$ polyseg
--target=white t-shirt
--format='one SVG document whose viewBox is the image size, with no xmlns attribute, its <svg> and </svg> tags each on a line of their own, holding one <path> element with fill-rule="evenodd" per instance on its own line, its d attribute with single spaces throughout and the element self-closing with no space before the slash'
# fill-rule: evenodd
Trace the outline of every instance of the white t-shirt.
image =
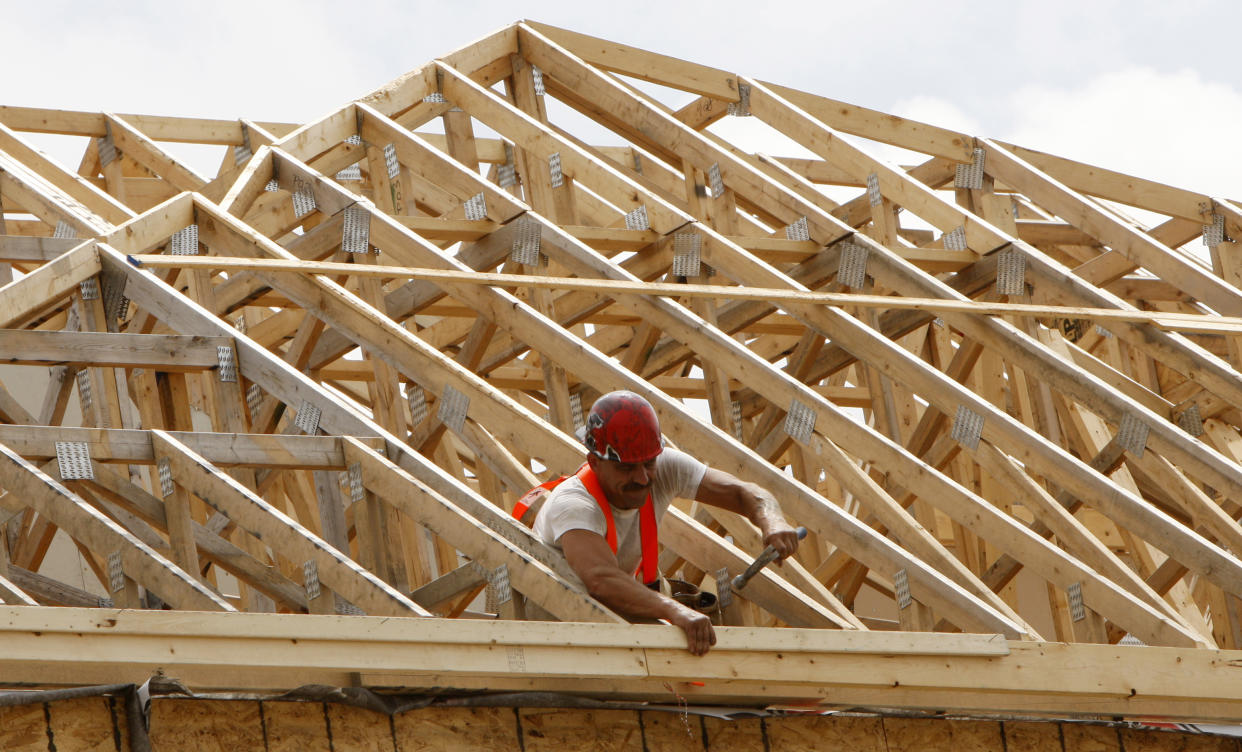
<svg viewBox="0 0 1242 752">
<path fill-rule="evenodd" d="M 577 477 L 572 476 L 552 491 L 536 518 L 533 529 L 537 537 L 561 551 L 560 538 L 566 531 L 577 529 L 590 530 L 606 538 L 607 522 L 597 502 Z M 708 467 L 698 460 L 678 450 L 666 448 L 657 458 L 651 493 L 657 521 L 661 519 L 675 497 L 693 499 Z M 617 557 L 620 568 L 627 573 L 635 570 L 641 561 L 642 554 L 639 509 L 623 510 L 613 506 L 612 510 L 618 543 Z"/>
</svg>

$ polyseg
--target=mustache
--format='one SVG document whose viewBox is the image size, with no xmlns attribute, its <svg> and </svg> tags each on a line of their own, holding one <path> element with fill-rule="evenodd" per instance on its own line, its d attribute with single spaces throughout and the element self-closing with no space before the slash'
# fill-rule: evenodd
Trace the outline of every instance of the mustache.
<svg viewBox="0 0 1242 752">
<path fill-rule="evenodd" d="M 635 491 L 644 490 L 650 487 L 650 483 L 644 484 L 630 483 L 623 486 L 623 491 Z"/>
</svg>

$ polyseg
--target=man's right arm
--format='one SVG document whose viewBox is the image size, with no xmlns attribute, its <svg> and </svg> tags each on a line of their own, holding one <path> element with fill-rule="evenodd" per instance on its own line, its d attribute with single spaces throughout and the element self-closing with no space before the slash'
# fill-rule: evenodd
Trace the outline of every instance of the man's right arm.
<svg viewBox="0 0 1242 752">
<path fill-rule="evenodd" d="M 690 652 L 695 655 L 704 655 L 716 641 L 710 618 L 648 588 L 621 570 L 615 556 L 602 536 L 590 530 L 575 529 L 564 532 L 559 541 L 567 561 L 582 581 L 590 594 L 606 606 L 627 617 L 663 619 L 681 628 L 686 635 Z"/>
</svg>

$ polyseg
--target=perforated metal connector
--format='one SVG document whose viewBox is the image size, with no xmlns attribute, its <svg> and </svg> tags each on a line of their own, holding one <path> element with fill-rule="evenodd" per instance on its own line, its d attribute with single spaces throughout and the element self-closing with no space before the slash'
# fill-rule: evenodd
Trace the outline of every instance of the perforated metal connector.
<svg viewBox="0 0 1242 752">
<path fill-rule="evenodd" d="M 507 188 L 516 184 L 516 172 L 514 164 L 503 164 L 498 167 L 497 176 L 497 181 L 500 187 Z"/>
<path fill-rule="evenodd" d="M 865 286 L 867 265 L 870 251 L 866 246 L 846 241 L 841 243 L 837 279 L 840 284 L 853 288 L 861 288 Z"/>
<path fill-rule="evenodd" d="M 625 225 L 628 230 L 646 230 L 650 228 L 650 222 L 646 205 L 640 205 L 625 215 Z"/>
<path fill-rule="evenodd" d="M 697 232 L 679 232 L 674 234 L 672 271 L 675 276 L 695 277 L 701 273 L 701 248 L 702 236 Z"/>
<path fill-rule="evenodd" d="M 317 205 L 312 186 L 308 183 L 304 182 L 299 179 L 295 179 L 294 186 L 295 189 L 292 195 L 293 210 L 296 218 L 300 218 L 310 213 L 316 209 Z"/>
<path fill-rule="evenodd" d="M 252 416 L 256 416 L 261 402 L 263 393 L 261 388 L 256 384 L 251 384 L 247 389 L 245 395 L 245 400 L 248 408 Z"/>
<path fill-rule="evenodd" d="M 335 596 L 335 610 L 338 615 L 353 616 L 366 616 L 365 612 L 360 608 L 352 603 L 342 598 L 339 594 Z"/>
<path fill-rule="evenodd" d="M 533 266 L 538 264 L 541 248 L 541 241 L 542 227 L 538 222 L 528 217 L 524 216 L 517 220 L 511 248 L 510 259 L 516 263 Z"/>
<path fill-rule="evenodd" d="M 751 116 L 750 105 L 751 87 L 746 84 L 738 84 L 739 102 L 730 102 L 727 107 L 727 112 L 729 116 L 746 117 Z"/>
<path fill-rule="evenodd" d="M 866 179 L 867 195 L 870 206 L 877 207 L 881 205 L 883 201 L 882 193 L 880 189 L 879 178 L 877 173 L 872 172 L 867 175 Z"/>
<path fill-rule="evenodd" d="M 116 550 L 109 553 L 107 557 L 107 569 L 109 581 L 109 590 L 113 593 L 117 593 L 124 590 L 126 577 L 124 571 L 122 554 L 120 550 Z"/>
<path fill-rule="evenodd" d="M 943 234 L 942 237 L 944 248 L 951 251 L 964 251 L 968 249 L 965 230 L 964 226 L 959 226 L 948 232 Z"/>
<path fill-rule="evenodd" d="M 363 179 L 359 163 L 355 163 L 339 171 L 335 175 L 335 179 L 339 182 L 359 182 Z"/>
<path fill-rule="evenodd" d="M 1136 413 L 1126 413 L 1121 419 L 1116 437 L 1119 446 L 1132 454 L 1137 458 L 1141 458 L 1144 452 L 1149 432 L 1149 427 Z"/>
<path fill-rule="evenodd" d="M 724 185 L 719 163 L 715 162 L 709 168 L 707 174 L 710 192 L 712 198 L 720 198 L 724 192 Z"/>
<path fill-rule="evenodd" d="M 80 408 L 84 411 L 90 409 L 93 403 L 93 398 L 89 371 L 84 368 L 77 372 L 76 379 L 79 395 Z"/>
<path fill-rule="evenodd" d="M 389 179 L 394 179 L 399 175 L 400 167 L 395 145 L 391 143 L 384 145 L 383 150 L 386 172 Z"/>
<path fill-rule="evenodd" d="M 733 592 L 731 583 L 731 579 L 727 567 L 722 567 L 714 572 L 714 577 L 716 585 L 717 599 L 718 607 L 722 609 L 729 608 L 733 602 Z"/>
<path fill-rule="evenodd" d="M 348 136 L 344 139 L 344 143 L 355 146 L 362 144 L 362 139 L 360 135 L 355 133 Z"/>
<path fill-rule="evenodd" d="M 793 223 L 785 227 L 784 232 L 786 239 L 794 241 L 809 241 L 810 239 L 808 220 L 806 216 L 802 216 Z"/>
<path fill-rule="evenodd" d="M 576 430 L 585 428 L 585 422 L 582 405 L 581 394 L 578 392 L 572 392 L 569 398 L 571 419 Z"/>
<path fill-rule="evenodd" d="M 370 250 L 370 244 L 369 240 L 371 216 L 370 212 L 364 207 L 357 204 L 352 204 L 343 210 L 342 251 L 351 254 L 367 254 Z"/>
<path fill-rule="evenodd" d="M 973 152 L 973 160 L 971 164 L 960 164 L 956 165 L 955 188 L 979 190 L 983 188 L 984 164 L 986 153 L 984 149 L 976 148 Z"/>
<path fill-rule="evenodd" d="M 506 564 L 502 564 L 494 569 L 489 571 L 486 576 L 489 588 L 493 593 L 496 607 L 512 601 L 512 591 L 509 571 Z"/>
<path fill-rule="evenodd" d="M 1026 293 L 1025 271 L 1026 267 L 1026 254 L 1017 248 L 1007 247 L 997 253 L 997 266 L 996 287 L 997 293 L 1007 295 L 1021 295 Z"/>
<path fill-rule="evenodd" d="M 734 400 L 731 403 L 732 425 L 732 432 L 735 438 L 740 442 L 743 438 L 743 422 L 742 405 L 740 401 Z"/>
<path fill-rule="evenodd" d="M 1199 407 L 1197 403 L 1191 403 L 1178 417 L 1178 424 L 1185 432 L 1194 437 L 1200 437 L 1204 432 L 1204 426 L 1203 421 Z"/>
<path fill-rule="evenodd" d="M 441 92 L 432 92 L 422 98 L 422 102 L 432 104 L 442 104 L 447 103 L 447 100 Z"/>
<path fill-rule="evenodd" d="M 169 254 L 183 256 L 198 255 L 199 249 L 198 229 L 197 224 L 191 224 L 171 235 L 169 245 Z"/>
<path fill-rule="evenodd" d="M 315 560 L 307 560 L 303 565 L 303 573 L 304 587 L 308 600 L 313 600 L 319 597 L 322 593 L 322 589 L 319 577 L 317 563 Z"/>
<path fill-rule="evenodd" d="M 1098 324 L 1095 327 L 1096 334 L 1104 338 L 1111 338 L 1115 335 L 1109 330 Z"/>
<path fill-rule="evenodd" d="M 265 184 L 264 189 L 265 192 L 276 192 L 280 190 L 279 184 L 276 179 L 271 179 Z"/>
<path fill-rule="evenodd" d="M 425 394 L 422 388 L 413 384 L 407 385 L 407 399 L 413 423 L 416 425 L 421 423 L 427 418 L 428 412 L 426 401 Z"/>
<path fill-rule="evenodd" d="M 896 601 L 899 609 L 903 610 L 911 606 L 913 602 L 909 586 L 908 573 L 906 569 L 899 569 L 894 573 L 893 582 Z"/>
<path fill-rule="evenodd" d="M 438 405 L 437 416 L 447 427 L 456 432 L 460 432 L 464 427 L 464 422 L 468 411 L 470 400 L 466 395 L 450 385 L 446 385 Z"/>
<path fill-rule="evenodd" d="M 241 165 L 250 159 L 253 154 L 249 134 L 249 129 L 244 123 L 241 125 L 242 143 L 233 146 L 233 154 L 235 166 Z"/>
<path fill-rule="evenodd" d="M 815 411 L 795 398 L 792 402 L 785 418 L 783 429 L 790 437 L 799 442 L 806 442 L 811 437 L 817 418 Z"/>
<path fill-rule="evenodd" d="M 546 96 L 546 87 L 542 70 L 537 66 L 531 65 L 532 82 L 535 95 L 542 96 Z"/>
<path fill-rule="evenodd" d="M 172 495 L 175 489 L 172 474 L 170 461 L 168 457 L 160 457 L 157 462 L 157 473 L 162 497 L 166 498 Z"/>
<path fill-rule="evenodd" d="M 53 232 L 53 238 L 58 239 L 74 239 L 77 237 L 76 230 L 68 223 L 62 220 L 58 220 Z"/>
<path fill-rule="evenodd" d="M 984 424 L 984 416 L 965 405 L 958 405 L 950 436 L 964 446 L 972 450 L 977 449 L 981 437 Z"/>
<path fill-rule="evenodd" d="M 83 300 L 97 300 L 100 296 L 99 286 L 97 278 L 93 277 L 82 281 L 79 285 L 79 290 Z"/>
<path fill-rule="evenodd" d="M 98 151 L 101 167 L 106 167 L 118 157 L 120 153 L 116 147 L 112 134 L 110 123 L 105 120 L 105 135 L 98 139 Z"/>
<path fill-rule="evenodd" d="M 294 421 L 295 426 L 302 429 L 307 435 L 314 435 L 317 433 L 321 416 L 321 409 L 312 404 L 308 401 L 304 400 L 298 409 Z"/>
<path fill-rule="evenodd" d="M 347 473 L 349 492 L 349 496 L 352 503 L 356 503 L 362 501 L 365 497 L 365 489 L 363 481 L 361 466 L 360 462 L 355 462 L 348 465 L 347 469 Z"/>
<path fill-rule="evenodd" d="M 1082 587 L 1080 582 L 1075 582 L 1068 586 L 1066 590 L 1068 604 L 1072 621 L 1076 622 L 1080 622 L 1086 619 L 1086 611 L 1082 591 Z"/>
<path fill-rule="evenodd" d="M 484 192 L 479 192 L 464 202 L 463 207 L 466 219 L 472 221 L 483 220 L 487 218 L 487 209 L 486 196 Z"/>
<path fill-rule="evenodd" d="M 65 441 L 56 441 L 55 447 L 60 477 L 64 480 L 94 479 L 93 465 L 89 453 L 89 446 L 87 442 Z"/>
<path fill-rule="evenodd" d="M 555 152 L 549 156 L 548 161 L 551 187 L 558 188 L 562 186 L 564 181 L 560 152 Z"/>
<path fill-rule="evenodd" d="M 1209 248 L 1213 248 L 1221 243 L 1225 240 L 1225 227 L 1224 223 L 1225 219 L 1224 215 L 1214 213 L 1210 224 L 1202 225 L 1202 236 L 1203 244 Z"/>
<path fill-rule="evenodd" d="M 237 372 L 235 356 L 232 346 L 228 345 L 217 345 L 218 377 L 221 383 L 237 383 Z"/>
</svg>

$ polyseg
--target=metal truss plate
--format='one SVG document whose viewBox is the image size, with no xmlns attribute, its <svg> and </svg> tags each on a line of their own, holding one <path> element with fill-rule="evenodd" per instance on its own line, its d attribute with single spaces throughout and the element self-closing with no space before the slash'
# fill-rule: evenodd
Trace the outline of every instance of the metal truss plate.
<svg viewBox="0 0 1242 752">
<path fill-rule="evenodd" d="M 93 398 L 89 371 L 84 368 L 77 372 L 76 378 L 79 395 L 80 409 L 85 410 L 90 409 L 93 404 Z"/>
<path fill-rule="evenodd" d="M 1203 235 L 1202 233 L 1203 244 L 1211 249 L 1224 241 L 1225 237 L 1224 215 L 1214 213 L 1210 224 L 1202 225 Z"/>
<path fill-rule="evenodd" d="M 998 252 L 997 257 L 996 287 L 997 293 L 1005 295 L 1021 295 L 1026 293 L 1025 273 L 1026 265 L 1026 254 L 1018 249 L 1010 246 Z"/>
<path fill-rule="evenodd" d="M 908 574 L 906 569 L 899 569 L 894 573 L 893 582 L 896 600 L 899 608 L 903 610 L 912 605 L 913 601 L 909 586 Z"/>
<path fill-rule="evenodd" d="M 105 121 L 105 135 L 98 139 L 98 150 L 101 167 L 106 167 L 119 156 L 119 152 L 116 147 L 112 136 L 110 123 Z"/>
<path fill-rule="evenodd" d="M 353 504 L 362 501 L 365 496 L 365 489 L 362 476 L 361 465 L 358 461 L 348 465 L 347 471 L 347 475 L 350 499 Z"/>
<path fill-rule="evenodd" d="M 971 164 L 960 164 L 956 165 L 955 188 L 979 190 L 983 188 L 985 150 L 977 148 L 973 150 L 973 160 Z"/>
<path fill-rule="evenodd" d="M 441 92 L 432 92 L 422 98 L 422 102 L 432 104 L 443 104 L 447 103 L 447 100 Z"/>
<path fill-rule="evenodd" d="M 694 277 L 701 273 L 701 248 L 702 236 L 697 232 L 679 232 L 674 234 L 672 272 L 675 276 Z"/>
<path fill-rule="evenodd" d="M 361 145 L 362 141 L 361 136 L 357 134 L 351 134 L 344 139 L 344 143 L 351 145 Z"/>
<path fill-rule="evenodd" d="M 235 355 L 232 346 L 228 345 L 219 345 L 217 348 L 218 370 L 218 377 L 221 383 L 237 383 L 237 372 Z"/>
<path fill-rule="evenodd" d="M 534 93 L 538 96 L 546 96 L 546 89 L 543 73 L 539 67 L 531 65 L 531 70 Z"/>
<path fill-rule="evenodd" d="M 984 416 L 965 405 L 958 405 L 951 432 L 951 438 L 957 441 L 964 446 L 972 450 L 977 449 L 981 437 L 984 424 Z"/>
<path fill-rule="evenodd" d="M 1074 582 L 1066 590 L 1071 619 L 1075 622 L 1079 622 L 1086 619 L 1086 611 L 1082 591 L 1082 587 L 1080 582 Z"/>
<path fill-rule="evenodd" d="M 199 251 L 198 229 L 197 224 L 192 224 L 172 234 L 168 248 L 171 255 L 185 256 L 198 255 Z"/>
<path fill-rule="evenodd" d="M 867 194 L 870 206 L 875 207 L 880 206 L 883 201 L 879 183 L 879 178 L 877 173 L 872 172 L 868 174 L 866 178 Z"/>
<path fill-rule="evenodd" d="M 640 205 L 625 215 L 625 225 L 628 230 L 646 230 L 650 228 L 650 222 L 646 205 Z"/>
<path fill-rule="evenodd" d="M 386 170 L 387 175 L 390 180 L 395 179 L 399 174 L 400 170 L 400 166 L 395 146 L 394 144 L 390 143 L 383 146 L 383 151 Z"/>
<path fill-rule="evenodd" d="M 240 165 L 246 162 L 251 158 L 252 154 L 249 144 L 233 145 L 233 155 L 235 166 Z"/>
<path fill-rule="evenodd" d="M 345 208 L 343 214 L 342 251 L 351 254 L 367 254 L 370 250 L 369 236 L 371 216 L 369 211 L 357 204 L 352 204 Z"/>
<path fill-rule="evenodd" d="M 942 239 L 945 250 L 958 251 L 963 251 L 968 250 L 964 226 L 958 226 L 951 231 L 943 234 Z"/>
<path fill-rule="evenodd" d="M 722 567 L 714 572 L 714 576 L 718 601 L 718 607 L 722 609 L 730 607 L 733 601 L 733 591 L 731 583 L 731 579 L 727 567 Z"/>
<path fill-rule="evenodd" d="M 307 560 L 303 565 L 303 570 L 304 588 L 309 600 L 313 600 L 317 598 L 322 594 L 322 590 L 316 561 L 312 560 Z"/>
<path fill-rule="evenodd" d="M 355 616 L 362 616 L 366 615 L 362 609 L 350 602 L 342 598 L 339 594 L 335 596 L 335 610 L 338 615 Z"/>
<path fill-rule="evenodd" d="M 97 300 L 100 296 L 99 286 L 97 278 L 92 277 L 81 282 L 79 286 L 80 293 L 83 300 Z"/>
<path fill-rule="evenodd" d="M 1116 439 L 1121 447 L 1132 454 L 1137 458 L 1141 458 L 1146 446 L 1149 431 L 1149 427 L 1136 413 L 1126 413 L 1121 419 Z"/>
<path fill-rule="evenodd" d="M 569 401 L 570 405 L 571 419 L 576 430 L 585 428 L 585 421 L 582 406 L 581 394 L 577 392 L 570 393 Z"/>
<path fill-rule="evenodd" d="M 464 422 L 468 411 L 470 400 L 466 395 L 450 385 L 446 385 L 438 406 L 437 416 L 447 427 L 456 432 L 460 432 L 464 427 Z"/>
<path fill-rule="evenodd" d="M 294 422 L 295 426 L 302 429 L 307 435 L 314 435 L 317 433 L 321 416 L 321 409 L 312 404 L 308 401 L 304 400 L 298 409 Z"/>
<path fill-rule="evenodd" d="M 94 479 L 93 467 L 89 452 L 89 443 L 83 442 L 56 441 L 55 447 L 60 477 L 64 480 Z"/>
<path fill-rule="evenodd" d="M 483 220 L 487 218 L 487 209 L 486 196 L 484 192 L 479 192 L 464 202 L 463 206 L 466 219 L 472 221 Z"/>
<path fill-rule="evenodd" d="M 264 191 L 267 192 L 276 192 L 280 190 L 279 184 L 276 179 L 271 179 L 265 184 Z"/>
<path fill-rule="evenodd" d="M 538 264 L 541 247 L 542 226 L 536 221 L 528 217 L 523 216 L 517 220 L 511 249 L 510 258 L 514 262 L 526 265 L 533 266 Z"/>
<path fill-rule="evenodd" d="M 339 182 L 358 182 L 362 181 L 362 175 L 359 163 L 355 163 L 335 173 L 335 179 Z"/>
<path fill-rule="evenodd" d="M 428 412 L 426 401 L 425 394 L 422 388 L 410 383 L 407 387 L 407 399 L 412 419 L 414 425 L 420 424 L 427 418 Z"/>
<path fill-rule="evenodd" d="M 850 242 L 842 242 L 837 278 L 840 284 L 853 288 L 861 288 L 865 286 L 867 265 L 870 250 L 865 246 Z"/>
<path fill-rule="evenodd" d="M 1178 416 L 1178 425 L 1186 432 L 1194 437 L 1200 437 L 1204 432 L 1204 428 L 1203 421 L 1199 407 L 1197 403 L 1193 403 Z"/>
<path fill-rule="evenodd" d="M 549 156 L 548 162 L 550 175 L 550 183 L 553 188 L 558 188 L 562 186 L 564 182 L 561 157 L 558 151 Z"/>
<path fill-rule="evenodd" d="M 1115 335 L 1109 330 L 1098 324 L 1095 327 L 1096 334 L 1102 337 L 1106 338 L 1110 338 Z"/>
<path fill-rule="evenodd" d="M 785 432 L 797 442 L 806 442 L 811 437 L 816 421 L 817 416 L 814 410 L 794 398 L 786 415 L 783 427 Z"/>
<path fill-rule="evenodd" d="M 313 211 L 317 208 L 316 200 L 311 185 L 300 180 L 295 180 L 295 189 L 292 195 L 293 208 L 295 217 L 300 219 Z"/>
<path fill-rule="evenodd" d="M 709 187 L 712 198 L 720 198 L 724 192 L 724 185 L 719 163 L 715 162 L 709 167 L 707 175 L 709 183 Z"/>
<path fill-rule="evenodd" d="M 247 389 L 245 397 L 246 403 L 252 417 L 257 417 L 256 415 L 260 406 L 263 394 L 261 387 L 256 384 L 251 384 Z"/>
<path fill-rule="evenodd" d="M 108 554 L 107 559 L 107 569 L 109 581 L 109 590 L 113 593 L 121 592 L 125 587 L 125 575 L 123 565 L 121 550 L 116 550 Z"/>
<path fill-rule="evenodd" d="M 727 107 L 727 112 L 729 116 L 747 117 L 751 116 L 750 107 L 751 86 L 744 84 L 738 84 L 739 102 L 730 102 Z"/>
<path fill-rule="evenodd" d="M 512 591 L 510 579 L 510 574 L 506 564 L 502 564 L 487 573 L 488 588 L 493 591 L 496 606 L 502 605 L 512 600 Z"/>
<path fill-rule="evenodd" d="M 73 239 L 77 237 L 76 230 L 68 223 L 62 220 L 58 220 L 53 233 L 53 238 L 60 239 Z"/>
<path fill-rule="evenodd" d="M 157 471 L 161 494 L 164 499 L 173 494 L 174 490 L 174 481 L 173 481 L 170 461 L 168 457 L 160 457 L 157 462 Z"/>
<path fill-rule="evenodd" d="M 806 216 L 802 216 L 798 220 L 791 224 L 786 226 L 784 232 L 786 239 L 794 241 L 809 241 L 810 239 L 808 220 Z"/>
<path fill-rule="evenodd" d="M 510 163 L 499 165 L 497 173 L 497 181 L 501 188 L 507 188 L 516 184 L 516 173 L 515 166 Z"/>
<path fill-rule="evenodd" d="M 731 402 L 732 426 L 732 432 L 735 438 L 740 442 L 743 438 L 743 431 L 742 433 L 743 424 L 742 405 L 740 401 L 735 400 Z"/>
</svg>

